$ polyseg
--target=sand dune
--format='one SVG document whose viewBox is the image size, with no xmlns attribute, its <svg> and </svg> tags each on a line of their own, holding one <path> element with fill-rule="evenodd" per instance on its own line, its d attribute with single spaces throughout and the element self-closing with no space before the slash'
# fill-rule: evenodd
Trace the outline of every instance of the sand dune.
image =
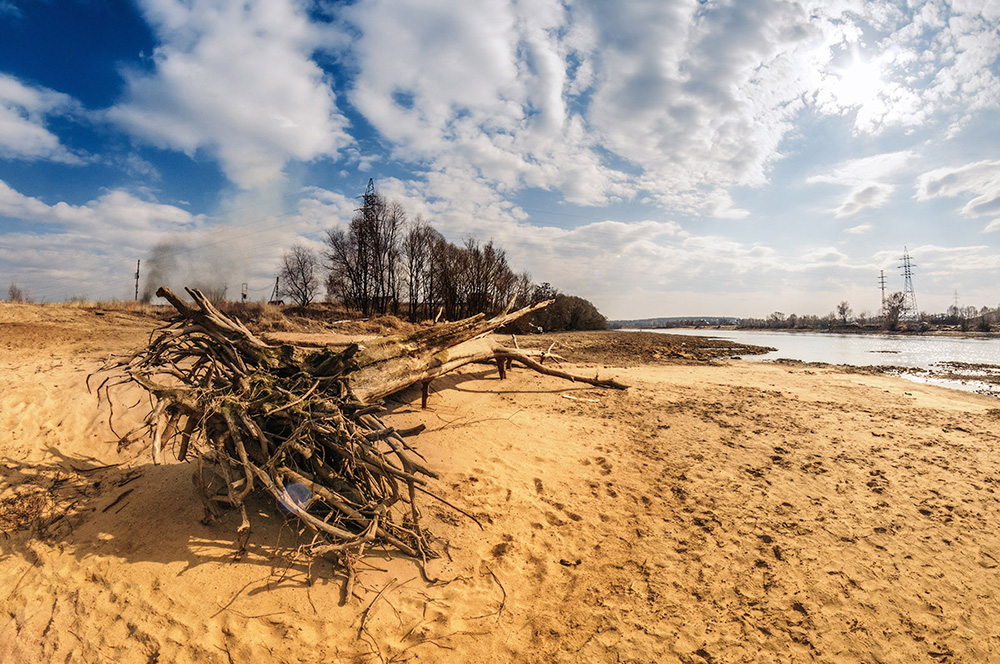
<svg viewBox="0 0 1000 664">
<path fill-rule="evenodd" d="M 84 381 L 108 353 L 141 344 L 155 322 L 137 315 L 0 305 L 0 606 L 0 661 L 243 662 L 398 661 L 523 662 L 836 662 L 989 661 L 1000 648 L 1000 517 L 996 399 L 831 368 L 724 362 L 669 361 L 626 367 L 589 366 L 633 384 L 627 392 L 600 391 L 517 370 L 502 383 L 492 370 L 476 366 L 434 383 L 428 410 L 421 411 L 416 389 L 389 403 L 388 421 L 399 426 L 428 425 L 414 443 L 441 474 L 440 495 L 470 511 L 483 526 L 431 500 L 422 505 L 443 556 L 427 565 L 438 582 L 426 583 L 412 562 L 374 549 L 359 570 L 359 586 L 342 607 L 343 575 L 328 563 L 297 558 L 298 531 L 262 499 L 251 506 L 254 528 L 247 560 L 233 562 L 236 515 L 203 526 L 187 463 L 153 466 L 146 452 L 117 453 L 107 417 Z M 116 414 L 116 428 L 139 420 L 142 405 Z"/>
</svg>

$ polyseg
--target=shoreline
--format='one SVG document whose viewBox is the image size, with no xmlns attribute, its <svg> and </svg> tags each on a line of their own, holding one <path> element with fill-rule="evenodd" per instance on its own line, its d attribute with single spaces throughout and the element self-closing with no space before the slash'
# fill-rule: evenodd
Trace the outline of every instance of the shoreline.
<svg viewBox="0 0 1000 664">
<path fill-rule="evenodd" d="M 595 662 L 773 662 L 797 660 L 906 662 L 926 660 L 985 661 L 1000 647 L 1000 542 L 995 398 L 907 382 L 895 377 L 825 365 L 764 363 L 693 356 L 689 348 L 623 346 L 614 335 L 566 334 L 557 348 L 574 370 L 619 378 L 633 387 L 624 392 L 599 390 L 516 369 L 505 382 L 490 367 L 472 366 L 433 382 L 428 409 L 419 409 L 420 389 L 414 387 L 387 401 L 390 427 L 428 426 L 411 442 L 441 476 L 432 489 L 474 515 L 483 528 L 440 503 L 420 503 L 440 556 L 428 565 L 438 583 L 424 582 L 413 562 L 373 549 L 359 567 L 355 593 L 341 606 L 345 576 L 329 563 L 296 558 L 297 534 L 265 500 L 253 503 L 250 551 L 245 562 L 232 562 L 237 515 L 229 513 L 213 527 L 199 524 L 203 508 L 191 489 L 191 464 L 152 465 L 147 452 L 118 454 L 106 418 L 82 380 L 110 352 L 145 342 L 149 324 L 93 317 L 23 328 L 0 344 L 0 391 L 1 525 L 18 495 L 25 525 L 0 535 L 0 660 L 18 662 L 75 659 L 90 661 L 314 661 Z M 139 417 L 139 410 L 118 412 L 117 425 Z M 547 346 L 553 336 L 519 338 Z"/>
<path fill-rule="evenodd" d="M 1000 339 L 1000 331 L 983 332 L 948 330 L 940 330 L 912 331 L 900 330 L 892 331 L 880 329 L 859 329 L 850 327 L 825 330 L 818 329 L 758 328 L 745 328 L 729 325 L 727 326 L 686 326 L 655 328 L 608 328 L 612 331 L 654 331 L 658 333 L 669 333 L 669 330 L 686 330 L 709 331 L 713 330 L 743 332 L 753 333 L 757 332 L 797 334 L 822 334 L 858 336 L 915 337 L 934 337 L 976 339 Z"/>
</svg>

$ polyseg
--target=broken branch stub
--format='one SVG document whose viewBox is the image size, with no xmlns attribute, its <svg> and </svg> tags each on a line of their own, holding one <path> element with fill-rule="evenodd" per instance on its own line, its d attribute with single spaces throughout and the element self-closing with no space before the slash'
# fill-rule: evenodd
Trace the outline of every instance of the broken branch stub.
<svg viewBox="0 0 1000 664">
<path fill-rule="evenodd" d="M 399 434 L 376 417 L 378 399 L 420 382 L 426 382 L 473 361 L 517 362 L 542 373 L 613 389 L 626 387 L 614 381 L 591 379 L 542 366 L 524 351 L 500 346 L 484 335 L 548 303 L 487 319 L 483 316 L 437 325 L 409 335 L 375 340 L 340 351 L 327 348 L 312 350 L 265 343 L 238 320 L 222 313 L 197 289 L 186 289 L 195 304 L 190 305 L 165 287 L 156 292 L 174 306 L 178 316 L 154 333 L 148 346 L 101 369 L 109 374 L 97 390 L 99 397 L 120 386 L 136 383 L 152 395 L 154 404 L 141 426 L 119 438 L 121 448 L 152 434 L 155 464 L 172 448 L 179 460 L 195 458 L 200 466 L 195 484 L 205 492 L 201 463 L 217 464 L 225 496 L 204 496 L 207 522 L 216 517 L 212 498 L 241 510 L 240 544 L 245 547 L 250 525 L 243 502 L 254 489 L 265 491 L 283 509 L 317 534 L 308 550 L 316 556 L 331 553 L 341 557 L 362 553 L 365 547 L 378 542 L 421 560 L 434 556 L 416 506 L 417 491 L 433 497 L 424 485 L 437 475 L 417 460 Z"/>
</svg>

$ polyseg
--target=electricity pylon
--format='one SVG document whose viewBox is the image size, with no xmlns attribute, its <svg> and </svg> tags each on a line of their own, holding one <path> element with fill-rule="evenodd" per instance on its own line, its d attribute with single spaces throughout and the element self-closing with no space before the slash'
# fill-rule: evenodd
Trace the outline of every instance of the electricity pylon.
<svg viewBox="0 0 1000 664">
<path fill-rule="evenodd" d="M 905 320 L 919 320 L 919 314 L 912 280 L 913 270 L 916 265 L 911 262 L 906 246 L 904 246 L 904 254 L 901 260 L 903 261 L 902 265 L 898 266 L 903 271 L 904 281 L 904 297 L 903 310 L 900 317 Z"/>
</svg>

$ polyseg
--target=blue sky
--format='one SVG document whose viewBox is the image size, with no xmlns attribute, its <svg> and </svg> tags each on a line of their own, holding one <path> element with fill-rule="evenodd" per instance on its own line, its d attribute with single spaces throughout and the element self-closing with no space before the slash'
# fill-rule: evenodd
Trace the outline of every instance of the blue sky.
<svg viewBox="0 0 1000 664">
<path fill-rule="evenodd" d="M 885 270 L 889 290 L 901 290 L 900 257 L 909 248 L 919 308 L 936 313 L 953 304 L 996 307 L 1000 297 L 1000 0 L 904 1 L 622 0 L 361 0 L 351 3 L 284 0 L 0 0 L 0 288 L 14 281 L 39 300 L 131 298 L 136 260 L 166 256 L 170 286 L 226 284 L 234 298 L 245 281 L 254 299 L 268 296 L 281 252 L 297 242 L 320 250 L 325 230 L 347 222 L 368 180 L 457 243 L 470 236 L 499 243 L 516 269 L 590 300 L 611 318 L 683 315 L 764 316 L 773 311 L 824 315 L 845 299 L 858 312 L 878 313 L 878 272 Z"/>
</svg>

